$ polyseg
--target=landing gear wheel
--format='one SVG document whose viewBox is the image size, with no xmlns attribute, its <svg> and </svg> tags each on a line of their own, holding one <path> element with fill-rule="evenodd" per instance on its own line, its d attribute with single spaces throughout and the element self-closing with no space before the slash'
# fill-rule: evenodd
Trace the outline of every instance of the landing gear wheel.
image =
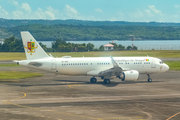
<svg viewBox="0 0 180 120">
<path fill-rule="evenodd" d="M 110 80 L 108 79 L 104 79 L 104 83 L 106 84 L 110 84 Z"/>
<path fill-rule="evenodd" d="M 96 83 L 97 81 L 97 79 L 95 78 L 91 78 L 90 81 L 92 83 Z"/>
<path fill-rule="evenodd" d="M 150 78 L 148 78 L 148 82 L 152 82 L 152 79 Z"/>
</svg>

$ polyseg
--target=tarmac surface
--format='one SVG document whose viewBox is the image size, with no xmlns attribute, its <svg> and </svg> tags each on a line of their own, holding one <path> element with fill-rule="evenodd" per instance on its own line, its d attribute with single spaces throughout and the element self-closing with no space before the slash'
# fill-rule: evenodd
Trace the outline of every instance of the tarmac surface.
<svg viewBox="0 0 180 120">
<path fill-rule="evenodd" d="M 169 71 L 162 74 L 158 74 L 150 75 L 154 82 L 148 83 L 147 80 L 147 75 L 140 75 L 139 80 L 137 81 L 126 81 L 122 82 L 121 80 L 117 79 L 111 81 L 111 84 L 104 84 L 102 79 L 98 78 L 98 83 L 92 84 L 89 81 L 90 77 L 80 76 L 70 76 L 56 75 L 52 73 L 47 73 L 43 72 L 45 76 L 40 77 L 24 79 L 13 81 L 0 82 L 0 120 L 180 120 L 180 72 L 174 71 Z M 21 67 L 8 68 L 0 68 L 0 70 L 21 71 L 34 71 L 27 68 Z"/>
</svg>

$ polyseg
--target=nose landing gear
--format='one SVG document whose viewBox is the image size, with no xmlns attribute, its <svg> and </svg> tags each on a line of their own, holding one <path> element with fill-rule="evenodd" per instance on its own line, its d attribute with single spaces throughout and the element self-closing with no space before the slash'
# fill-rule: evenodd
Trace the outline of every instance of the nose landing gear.
<svg viewBox="0 0 180 120">
<path fill-rule="evenodd" d="M 152 82 L 152 79 L 151 79 L 149 74 L 147 74 L 148 78 L 148 82 Z"/>
</svg>

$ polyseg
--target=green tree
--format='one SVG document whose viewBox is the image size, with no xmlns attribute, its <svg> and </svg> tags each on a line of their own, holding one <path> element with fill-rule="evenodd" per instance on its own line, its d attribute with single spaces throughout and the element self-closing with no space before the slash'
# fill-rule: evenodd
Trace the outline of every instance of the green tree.
<svg viewBox="0 0 180 120">
<path fill-rule="evenodd" d="M 94 47 L 94 44 L 88 43 L 87 46 L 87 50 L 89 51 L 93 51 Z"/>
<path fill-rule="evenodd" d="M 2 48 L 1 50 L 2 46 L 2 43 L 0 43 L 0 51 L 2 51 Z"/>
<path fill-rule="evenodd" d="M 137 50 L 139 49 L 135 46 L 133 46 L 133 50 Z"/>
<path fill-rule="evenodd" d="M 125 50 L 125 46 L 122 46 L 120 43 L 117 48 L 118 51 Z"/>
<path fill-rule="evenodd" d="M 108 43 L 114 45 L 114 50 L 117 51 L 118 49 L 118 45 L 115 43 L 110 43 L 112 42 Z"/>
<path fill-rule="evenodd" d="M 52 42 L 52 47 L 55 51 L 60 52 L 58 51 L 63 51 L 66 44 L 67 44 L 65 40 L 64 42 L 62 39 L 57 39 L 56 41 Z M 59 45 L 60 45 L 60 46 L 59 47 Z"/>
<path fill-rule="evenodd" d="M 47 50 L 46 44 L 45 46 L 44 44 L 40 42 L 39 44 L 46 52 Z"/>
<path fill-rule="evenodd" d="M 18 39 L 17 39 L 13 36 L 9 38 L 7 38 L 5 39 L 3 44 L 1 46 L 1 51 L 4 52 L 23 52 L 24 50 L 22 42 L 22 40 Z"/>
<path fill-rule="evenodd" d="M 100 51 L 104 51 L 104 46 L 102 44 L 99 48 Z"/>
<path fill-rule="evenodd" d="M 132 50 L 132 46 L 127 46 L 127 50 Z"/>
<path fill-rule="evenodd" d="M 80 45 L 79 47 L 78 45 L 78 51 L 80 52 L 87 51 L 87 47 L 85 46 Z"/>
</svg>

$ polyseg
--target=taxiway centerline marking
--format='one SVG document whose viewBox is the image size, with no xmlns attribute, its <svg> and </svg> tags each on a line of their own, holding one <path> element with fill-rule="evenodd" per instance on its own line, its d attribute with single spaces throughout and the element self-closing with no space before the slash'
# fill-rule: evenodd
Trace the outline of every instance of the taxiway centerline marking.
<svg viewBox="0 0 180 120">
<path fill-rule="evenodd" d="M 177 113 L 173 115 L 167 119 L 165 120 L 169 120 L 174 117 L 178 115 L 179 113 L 180 115 L 180 112 Z"/>
</svg>

